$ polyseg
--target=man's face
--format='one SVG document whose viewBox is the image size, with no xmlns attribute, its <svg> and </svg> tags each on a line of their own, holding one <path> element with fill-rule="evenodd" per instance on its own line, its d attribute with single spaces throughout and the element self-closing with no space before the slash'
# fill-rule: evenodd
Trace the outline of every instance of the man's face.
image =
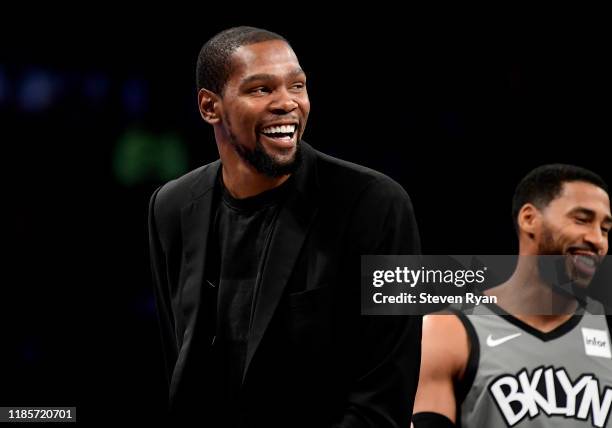
<svg viewBox="0 0 612 428">
<path fill-rule="evenodd" d="M 561 195 L 552 201 L 542 211 L 542 220 L 540 232 L 537 236 L 538 254 L 545 255 L 565 255 L 565 270 L 571 280 L 582 287 L 589 284 L 598 266 L 608 251 L 608 233 L 612 225 L 609 197 L 603 189 L 587 182 L 577 181 L 564 183 Z"/>
<path fill-rule="evenodd" d="M 306 88 L 306 77 L 295 54 L 288 44 L 278 39 L 239 47 L 232 55 L 232 72 L 226 84 L 221 100 L 221 126 L 226 138 L 242 158 L 259 172 L 271 177 L 276 177 L 292 173 L 299 159 L 299 142 L 304 131 L 310 109 L 310 105 Z"/>
</svg>

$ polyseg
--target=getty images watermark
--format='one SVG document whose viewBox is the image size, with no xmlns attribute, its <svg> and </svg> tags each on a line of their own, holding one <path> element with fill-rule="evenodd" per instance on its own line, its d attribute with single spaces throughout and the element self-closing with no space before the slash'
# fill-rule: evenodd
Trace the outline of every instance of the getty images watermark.
<svg viewBox="0 0 612 428">
<path fill-rule="evenodd" d="M 450 307 L 457 310 L 469 311 L 481 305 L 497 305 L 516 308 L 513 302 L 518 302 L 537 286 L 550 288 L 550 292 L 539 293 L 543 298 L 531 305 L 520 305 L 518 310 L 525 314 L 555 315 L 566 309 L 557 304 L 559 294 L 575 300 L 595 313 L 612 314 L 612 265 L 606 256 L 595 262 L 571 255 L 522 256 L 510 255 L 426 255 L 416 256 L 364 255 L 361 264 L 361 306 L 363 315 L 422 315 Z M 522 266 L 520 278 L 515 274 L 518 264 Z"/>
</svg>

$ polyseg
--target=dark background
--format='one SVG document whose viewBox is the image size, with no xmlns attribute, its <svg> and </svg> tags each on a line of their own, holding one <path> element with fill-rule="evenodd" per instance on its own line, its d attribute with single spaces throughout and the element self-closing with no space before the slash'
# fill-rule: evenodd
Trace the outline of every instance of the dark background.
<svg viewBox="0 0 612 428">
<path fill-rule="evenodd" d="M 413 199 L 425 254 L 513 254 L 517 249 L 510 214 L 511 195 L 520 177 L 541 163 L 568 162 L 591 168 L 612 183 L 609 165 L 611 72 L 604 29 L 595 12 L 583 18 L 570 11 L 562 20 L 547 12 L 536 17 L 528 10 L 480 18 L 482 11 L 449 12 L 444 19 L 434 14 L 362 10 L 359 18 L 317 10 L 306 18 L 299 5 L 286 5 L 286 13 L 257 20 L 245 9 L 238 15 L 206 10 L 152 17 L 146 11 L 127 17 L 119 11 L 107 19 L 86 14 L 74 19 L 25 20 L 2 33 L 0 64 L 0 115 L 2 151 L 2 213 L 5 245 L 0 301 L 1 360 L 0 406 L 77 406 L 80 422 L 119 418 L 154 421 L 164 408 L 162 360 L 148 265 L 146 215 L 149 196 L 158 185 L 217 157 L 212 130 L 201 121 L 197 110 L 194 78 L 196 57 L 203 42 L 218 31 L 233 25 L 255 25 L 279 32 L 290 40 L 307 74 L 312 108 L 305 139 L 321 151 L 383 171 L 404 186 Z"/>
</svg>

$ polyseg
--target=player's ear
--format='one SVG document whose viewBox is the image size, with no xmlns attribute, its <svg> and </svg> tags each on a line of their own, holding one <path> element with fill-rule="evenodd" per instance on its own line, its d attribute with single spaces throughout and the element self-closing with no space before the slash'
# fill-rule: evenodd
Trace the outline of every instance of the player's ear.
<svg viewBox="0 0 612 428">
<path fill-rule="evenodd" d="M 538 232 L 540 227 L 541 221 L 541 211 L 537 207 L 530 203 L 526 203 L 519 211 L 517 220 L 520 231 L 524 233 L 532 240 Z"/>
<path fill-rule="evenodd" d="M 220 108 L 220 97 L 212 91 L 203 88 L 198 91 L 198 103 L 200 114 L 204 121 L 212 125 L 219 123 L 220 119 L 219 106 Z"/>
</svg>

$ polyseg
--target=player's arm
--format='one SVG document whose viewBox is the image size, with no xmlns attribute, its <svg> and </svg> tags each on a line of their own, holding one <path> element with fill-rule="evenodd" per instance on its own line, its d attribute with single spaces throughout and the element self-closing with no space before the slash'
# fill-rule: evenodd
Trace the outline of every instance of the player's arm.
<svg viewBox="0 0 612 428">
<path fill-rule="evenodd" d="M 172 375 L 178 354 L 177 339 L 175 332 L 175 322 L 171 306 L 171 296 L 168 284 L 170 283 L 167 268 L 168 264 L 161 240 L 157 217 L 159 206 L 158 195 L 162 188 L 160 187 L 153 194 L 150 200 L 149 209 L 148 225 L 149 231 L 149 249 L 151 266 L 154 288 L 154 294 L 159 324 L 161 331 L 161 337 L 165 366 L 165 373 L 168 386 L 170 386 Z"/>
<path fill-rule="evenodd" d="M 413 422 L 415 428 L 446 427 L 452 427 L 456 422 L 456 409 L 455 384 L 463 377 L 469 356 L 469 344 L 467 334 L 463 325 L 457 316 L 450 314 L 443 314 L 427 315 L 423 321 L 422 348 L 420 374 L 417 392 L 415 400 Z"/>
</svg>

